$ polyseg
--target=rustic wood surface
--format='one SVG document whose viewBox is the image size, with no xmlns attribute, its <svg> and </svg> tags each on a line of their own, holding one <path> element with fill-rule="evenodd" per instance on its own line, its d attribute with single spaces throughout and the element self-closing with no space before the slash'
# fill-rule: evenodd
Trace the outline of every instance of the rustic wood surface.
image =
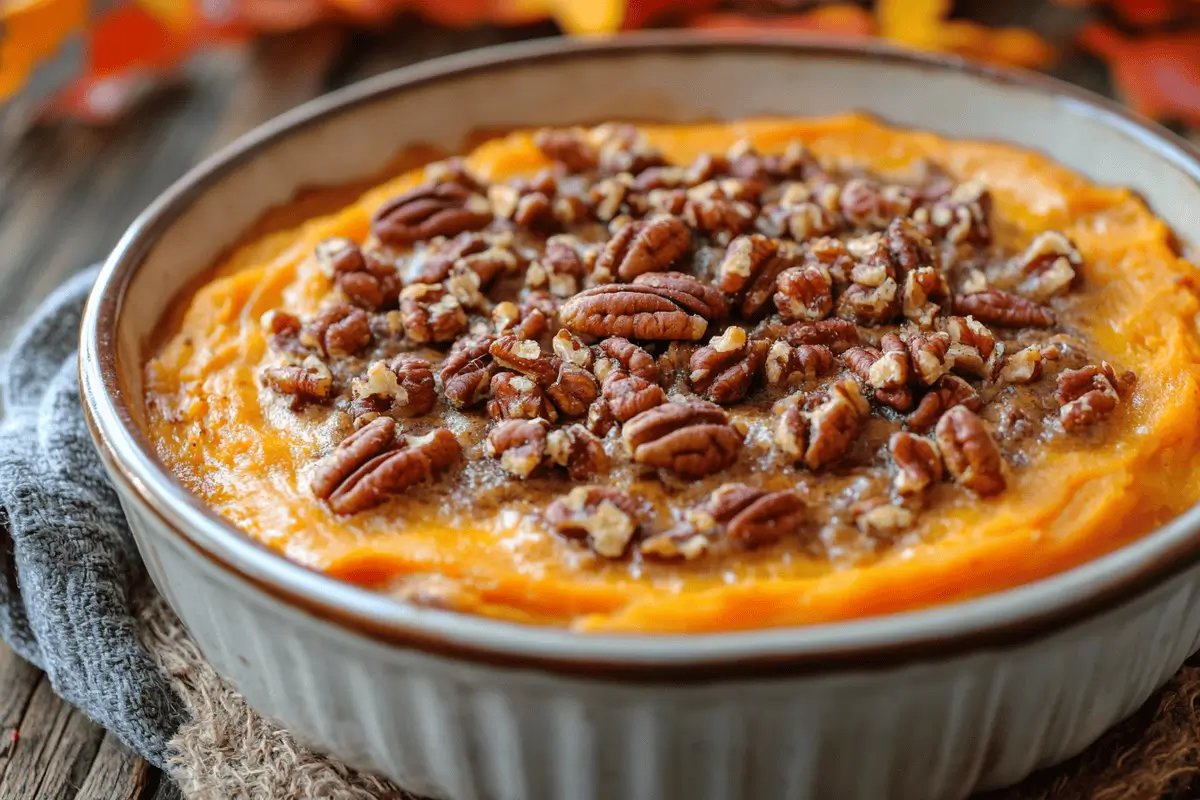
<svg viewBox="0 0 1200 800">
<path fill-rule="evenodd" d="M 131 118 L 111 128 L 94 130 L 65 125 L 0 142 L 0 333 L 0 347 L 6 344 L 19 320 L 68 275 L 102 258 L 141 209 L 199 159 L 262 121 L 323 92 L 375 73 L 451 51 L 478 47 L 508 39 L 553 33 L 549 27 L 505 31 L 483 30 L 449 33 L 409 23 L 381 36 L 321 29 L 261 43 L 250 49 L 207 56 L 189 66 L 184 79 L 156 94 Z M 180 797 L 171 782 L 53 694 L 48 678 L 0 645 L 0 800 L 166 800 Z M 1079 759 L 1030 779 L 1034 795 L 1078 796 L 1071 788 L 1083 762 Z M 1149 701 L 1141 712 L 1105 739 L 1136 742 L 1172 700 L 1169 689 Z M 1107 88 L 1103 73 L 1094 65 L 1066 73 L 1070 78 L 1100 90 Z M 1194 771 L 1182 777 L 1168 797 L 1200 797 Z"/>
</svg>

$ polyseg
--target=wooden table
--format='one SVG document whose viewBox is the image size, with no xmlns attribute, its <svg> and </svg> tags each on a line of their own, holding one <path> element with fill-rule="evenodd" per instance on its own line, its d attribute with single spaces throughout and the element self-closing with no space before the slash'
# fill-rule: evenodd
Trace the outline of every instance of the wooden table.
<svg viewBox="0 0 1200 800">
<path fill-rule="evenodd" d="M 505 39 L 554 33 L 550 26 L 503 32 L 484 30 L 451 34 L 411 23 L 379 37 L 322 29 L 262 43 L 250 50 L 209 55 L 189 67 L 186 81 L 161 92 L 131 118 L 110 129 L 94 130 L 65 126 L 0 143 L 0 319 L 0 348 L 11 338 L 13 326 L 51 290 L 73 272 L 102 258 L 140 210 L 201 157 L 267 118 L 330 89 L 400 65 L 456 50 L 479 47 Z M 173 784 L 78 712 L 55 697 L 45 676 L 0 645 L 0 800 L 165 800 L 179 797 Z M 1134 738 L 1151 725 L 1170 695 L 1161 693 L 1111 737 Z M 1033 779 L 1038 787 L 1070 788 L 1079 760 Z M 1192 794 L 1194 774 L 1187 776 L 1178 798 L 1200 796 L 1200 784 Z M 1103 89 L 1103 78 L 1093 76 L 1081 82 Z"/>
</svg>

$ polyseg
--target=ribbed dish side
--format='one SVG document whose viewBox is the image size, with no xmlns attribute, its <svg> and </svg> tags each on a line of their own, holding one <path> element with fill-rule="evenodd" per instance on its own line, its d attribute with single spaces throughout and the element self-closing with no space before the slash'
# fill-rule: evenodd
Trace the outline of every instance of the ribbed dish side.
<svg viewBox="0 0 1200 800">
<path fill-rule="evenodd" d="M 1073 756 L 1132 711 L 1179 666 L 1200 638 L 1196 571 L 1181 575 L 1123 607 L 1026 646 L 891 669 L 683 687 L 596 682 L 457 662 L 380 644 L 289 607 L 198 555 L 126 497 L 134 531 L 153 578 L 218 671 L 231 678 L 255 708 L 285 723 L 300 739 L 365 768 L 386 774 L 417 793 L 450 800 L 588 800 L 621 796 L 627 800 L 817 798 L 960 798 L 971 790 L 1014 783 L 1036 768 Z"/>
</svg>

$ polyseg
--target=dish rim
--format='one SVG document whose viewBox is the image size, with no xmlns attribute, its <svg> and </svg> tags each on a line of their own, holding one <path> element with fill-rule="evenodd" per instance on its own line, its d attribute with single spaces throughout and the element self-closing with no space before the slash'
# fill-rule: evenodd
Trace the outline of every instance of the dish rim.
<svg viewBox="0 0 1200 800">
<path fill-rule="evenodd" d="M 161 194 L 129 227 L 103 265 L 86 306 L 81 327 L 79 364 L 82 402 L 92 436 L 111 475 L 188 548 L 222 570 L 306 614 L 386 643 L 462 660 L 612 680 L 666 682 L 778 676 L 853 668 L 880 668 L 922 659 L 957 657 L 981 648 L 1015 647 L 1091 619 L 1150 590 L 1200 562 L 1200 504 L 1142 538 L 1071 569 L 1031 583 L 963 601 L 904 612 L 813 625 L 701 634 L 583 634 L 563 628 L 546 628 L 409 605 L 303 567 L 252 539 L 203 503 L 158 460 L 148 439 L 140 432 L 121 389 L 116 360 L 116 328 L 125 291 L 155 241 L 191 203 L 225 175 L 279 139 L 356 106 L 425 85 L 483 71 L 550 63 L 563 59 L 612 57 L 653 52 L 768 51 L 956 71 L 980 80 L 1035 90 L 1098 120 L 1152 151 L 1200 186 L 1200 151 L 1173 133 L 1095 94 L 1046 76 L 974 64 L 958 58 L 905 51 L 879 42 L 843 41 L 821 37 L 668 31 L 627 34 L 604 40 L 545 39 L 495 46 L 427 61 L 377 76 L 319 97 L 265 123 L 202 161 Z"/>
</svg>

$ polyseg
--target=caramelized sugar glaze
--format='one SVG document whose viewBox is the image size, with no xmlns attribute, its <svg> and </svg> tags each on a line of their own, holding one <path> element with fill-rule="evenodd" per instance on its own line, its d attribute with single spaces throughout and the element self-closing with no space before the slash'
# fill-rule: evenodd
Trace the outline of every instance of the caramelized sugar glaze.
<svg viewBox="0 0 1200 800">
<path fill-rule="evenodd" d="M 146 368 L 150 432 L 160 455 L 185 484 L 240 529 L 298 562 L 414 602 L 523 622 L 595 631 L 714 631 L 831 621 L 930 605 L 1010 587 L 1072 566 L 1155 529 L 1200 498 L 1195 269 L 1174 250 L 1170 231 L 1128 190 L 1096 186 L 1038 155 L 998 143 L 956 141 L 849 117 L 518 132 L 486 141 L 462 159 L 435 162 L 369 190 L 350 206 L 239 247 L 182 306 Z"/>
</svg>

